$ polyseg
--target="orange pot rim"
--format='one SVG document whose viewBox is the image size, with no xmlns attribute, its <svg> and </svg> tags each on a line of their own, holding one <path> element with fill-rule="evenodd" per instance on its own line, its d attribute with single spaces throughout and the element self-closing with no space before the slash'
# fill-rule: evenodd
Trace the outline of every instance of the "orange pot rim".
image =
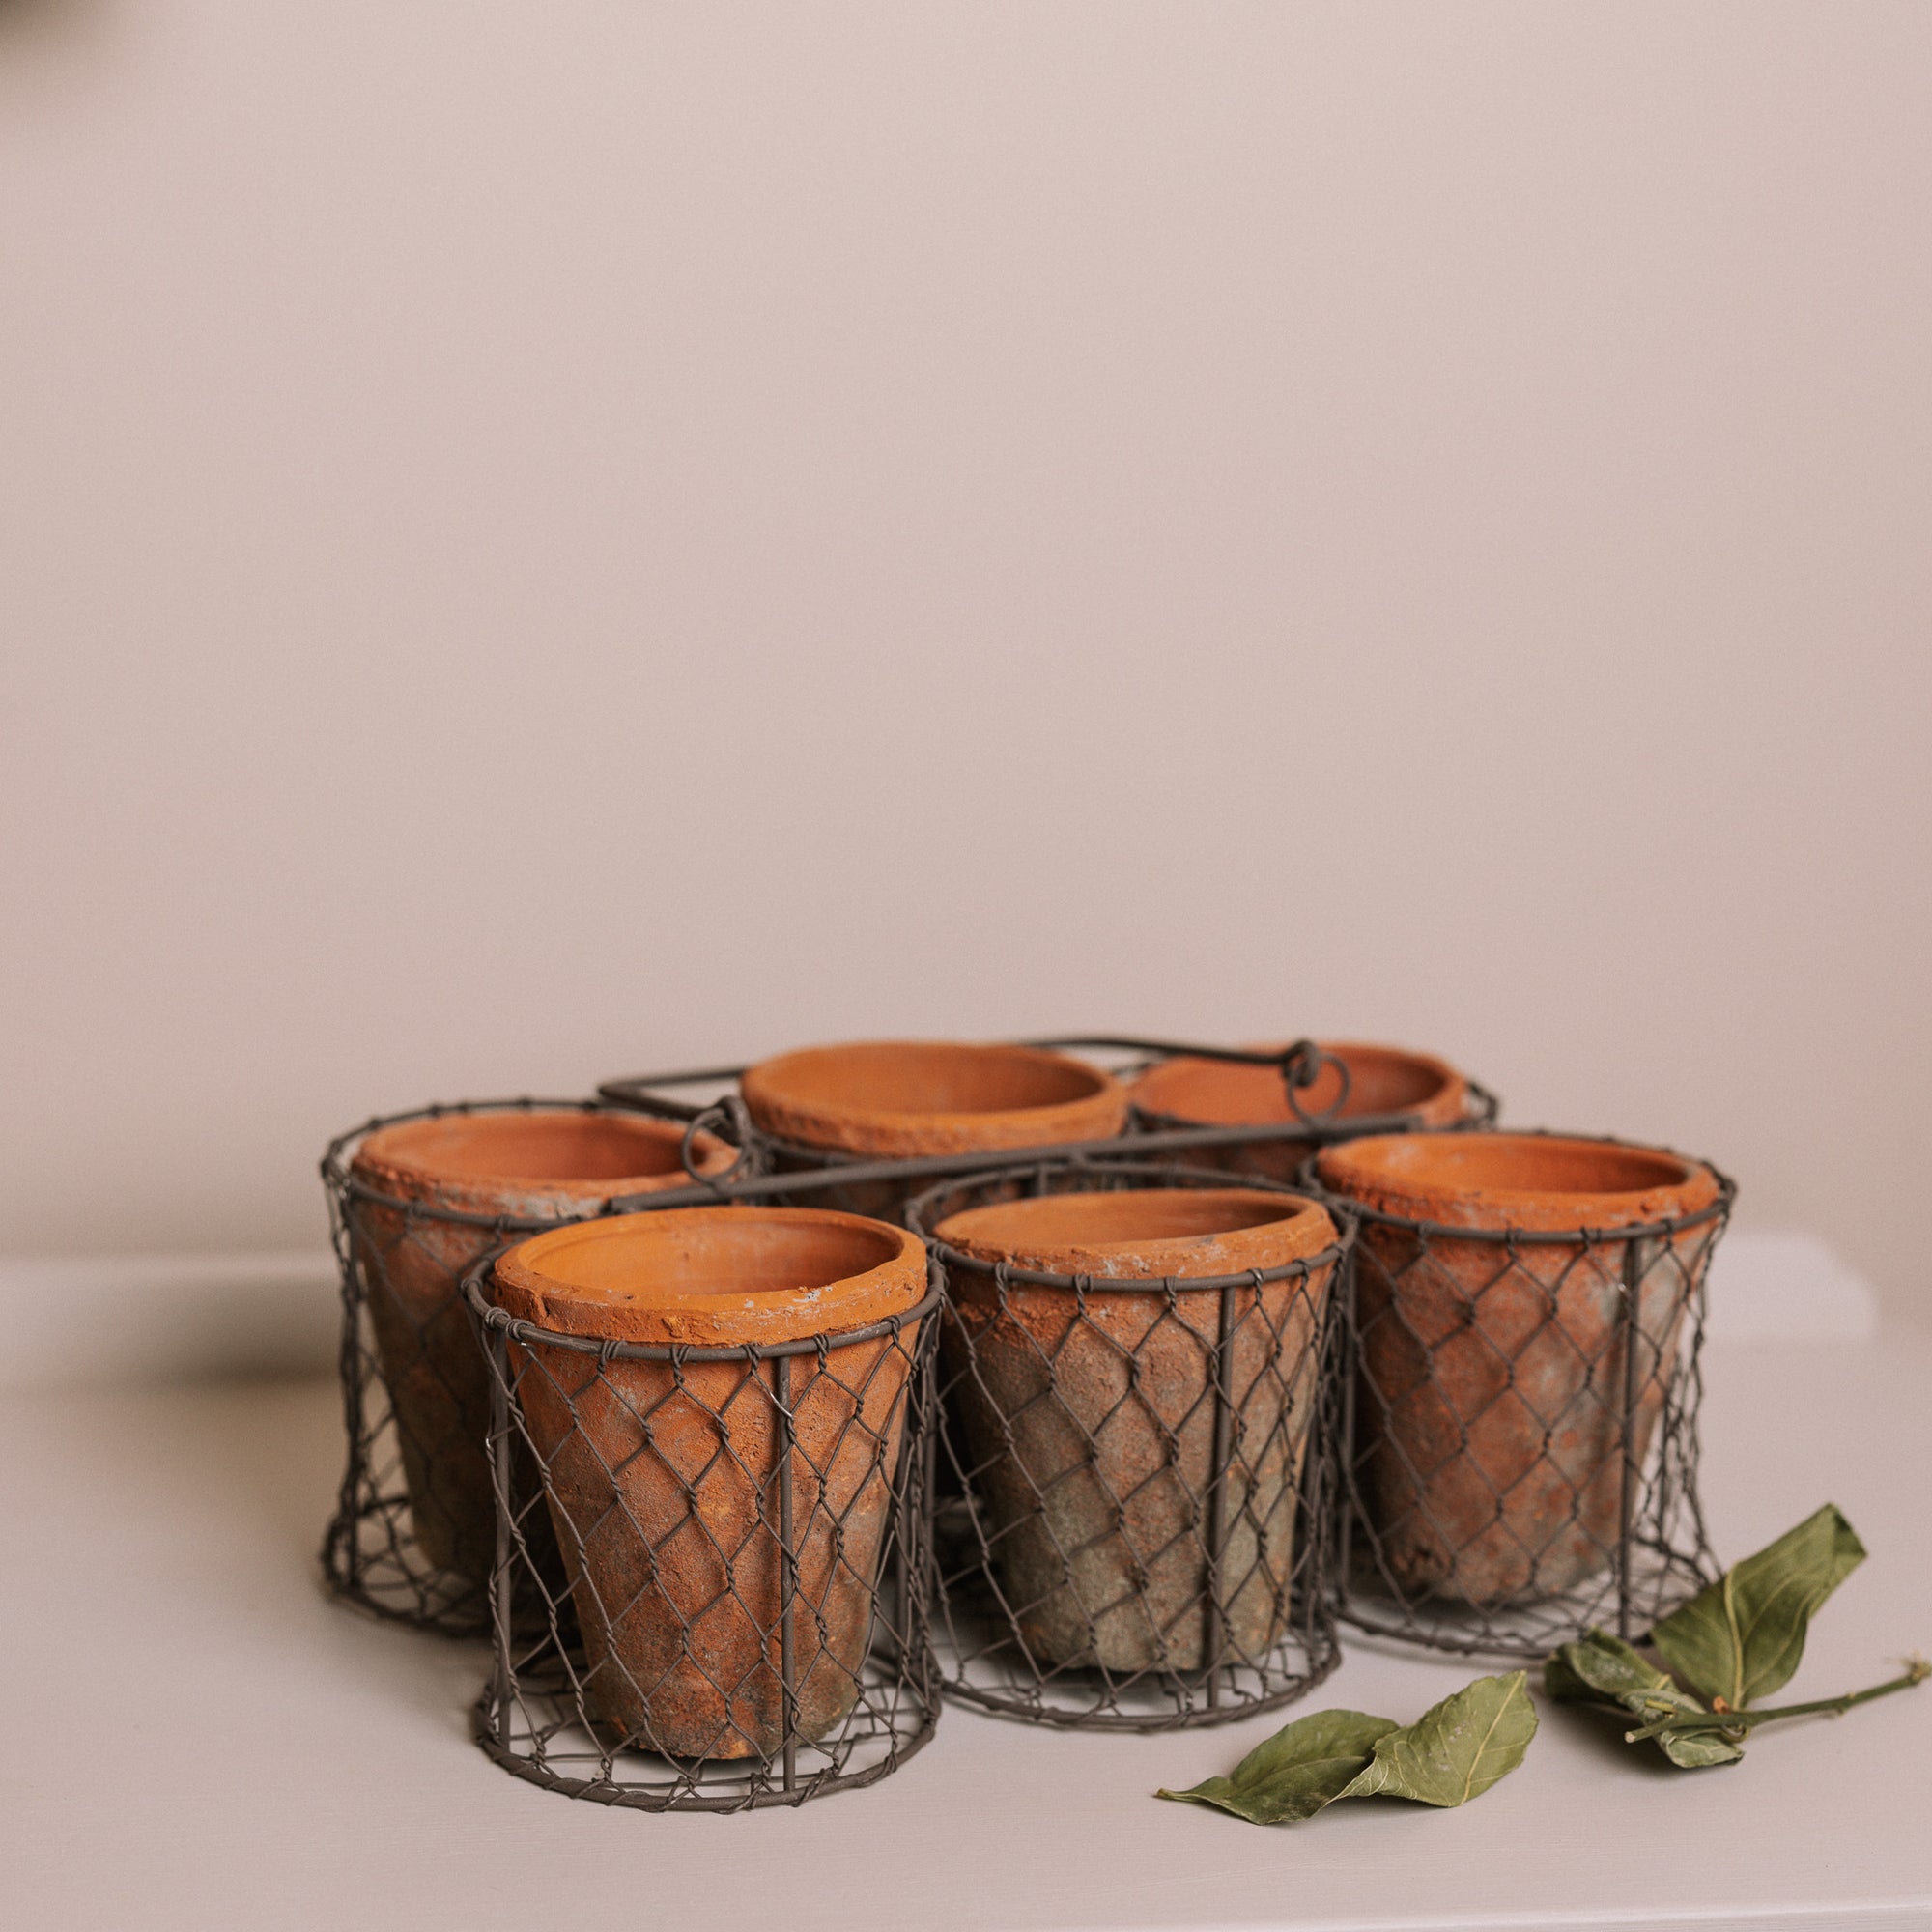
<svg viewBox="0 0 1932 1932">
<path fill-rule="evenodd" d="M 565 1105 L 546 1105 L 527 1108 L 512 1106 L 454 1109 L 389 1122 L 364 1136 L 349 1162 L 349 1175 L 376 1193 L 404 1200 L 427 1190 L 445 1196 L 551 1195 L 587 1202 L 662 1190 L 691 1183 L 681 1160 L 670 1171 L 582 1178 L 483 1172 L 425 1157 L 421 1144 L 476 1127 L 486 1134 L 498 1124 L 528 1130 L 545 1122 L 591 1121 L 678 1156 L 687 1130 L 684 1124 L 620 1109 Z M 692 1152 L 701 1175 L 724 1174 L 737 1157 L 737 1151 L 718 1137 L 702 1130 L 692 1136 Z"/>
<path fill-rule="evenodd" d="M 732 1206 L 666 1209 L 574 1222 L 526 1239 L 497 1258 L 493 1270 L 493 1299 L 508 1314 L 557 1333 L 603 1340 L 712 1348 L 786 1343 L 873 1326 L 914 1309 L 928 1292 L 925 1249 L 919 1237 L 891 1224 L 829 1208 Z M 827 1248 L 824 1235 L 848 1236 L 846 1262 L 867 1264 L 832 1278 L 783 1287 L 743 1288 L 730 1281 L 728 1248 L 742 1241 L 749 1266 L 753 1243 L 797 1235 L 797 1264 L 806 1271 L 812 1251 Z M 706 1246 L 727 1251 L 706 1259 L 723 1272 L 711 1282 L 666 1279 Z M 629 1257 L 595 1252 L 613 1243 L 633 1250 Z M 576 1251 L 571 1274 L 560 1266 Z"/>
<path fill-rule="evenodd" d="M 1128 1106 L 1127 1089 L 1112 1074 L 1074 1055 L 1017 1044 L 923 1039 L 856 1040 L 798 1049 L 758 1062 L 740 1075 L 740 1093 L 754 1122 L 762 1130 L 800 1145 L 864 1152 L 930 1143 L 938 1150 L 1041 1146 L 1118 1135 Z M 825 1065 L 846 1056 L 890 1054 L 968 1056 L 988 1063 L 996 1059 L 1062 1076 L 1074 1075 L 1084 1090 L 1065 1098 L 1016 1107 L 929 1109 L 860 1105 L 788 1090 L 787 1080 L 810 1065 Z"/>
<path fill-rule="evenodd" d="M 1270 1124 L 1277 1117 L 1270 1115 L 1266 1121 L 1245 1115 L 1237 1118 L 1217 1109 L 1214 1118 L 1160 1097 L 1159 1090 L 1174 1068 L 1188 1076 L 1203 1068 L 1231 1067 L 1247 1072 L 1251 1064 L 1215 1062 L 1195 1054 L 1169 1056 L 1134 1078 L 1127 1091 L 1139 1112 L 1199 1126 Z M 1469 1076 L 1439 1056 L 1382 1042 L 1320 1039 L 1313 1042 L 1321 1051 L 1347 1062 L 1351 1055 L 1363 1060 L 1374 1058 L 1424 1068 L 1437 1079 L 1437 1088 L 1410 1108 L 1392 1110 L 1406 1113 L 1436 1102 L 1445 1094 L 1455 1094 L 1463 1115 L 1468 1114 Z M 1257 1053 L 1282 1053 L 1293 1041 L 1245 1042 L 1240 1050 Z M 1313 1127 L 1347 1115 L 1311 1115 Z M 1283 1092 L 1280 1121 L 1295 1120 Z"/>
<path fill-rule="evenodd" d="M 1145 1188 L 1079 1190 L 961 1209 L 935 1226 L 931 1239 L 949 1255 L 982 1268 L 1004 1268 L 1021 1279 L 1123 1286 L 1189 1279 L 1211 1285 L 1298 1268 L 1341 1242 L 1340 1233 L 1322 1202 L 1298 1193 L 1234 1186 L 1223 1188 Z M 1265 1206 L 1277 1211 L 1220 1233 L 1190 1236 L 1127 1236 L 1118 1240 L 1044 1241 L 1033 1246 L 1011 1235 L 988 1241 L 960 1224 L 998 1216 L 1024 1221 L 1033 1210 L 1045 1214 L 1070 1201 L 1142 1203 L 1150 1197 L 1179 1194 L 1193 1202 Z M 1237 1259 L 1243 1247 L 1256 1256 L 1250 1264 Z"/>
<path fill-rule="evenodd" d="M 1314 1174 L 1322 1188 L 1368 1214 L 1467 1233 L 1581 1235 L 1702 1219 L 1719 1210 L 1730 1186 L 1711 1164 L 1665 1148 L 1605 1137 L 1548 1132 L 1480 1130 L 1377 1135 L 1333 1144 L 1315 1157 Z M 1634 1183 L 1610 1187 L 1499 1185 L 1513 1166 L 1581 1164 L 1592 1157 L 1601 1163 L 1605 1179 Z"/>
</svg>

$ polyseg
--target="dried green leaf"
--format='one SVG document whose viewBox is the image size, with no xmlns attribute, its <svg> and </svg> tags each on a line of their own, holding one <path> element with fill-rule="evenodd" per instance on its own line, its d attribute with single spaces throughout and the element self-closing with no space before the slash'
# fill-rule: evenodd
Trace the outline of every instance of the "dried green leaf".
<svg viewBox="0 0 1932 1932">
<path fill-rule="evenodd" d="M 1633 1646 L 1599 1629 L 1591 1629 L 1584 1637 L 1561 1645 L 1545 1663 L 1545 1691 L 1558 1701 L 1610 1701 L 1634 1712 L 1642 1709 L 1642 1700 L 1661 1695 L 1684 1696 L 1667 1674 L 1648 1662 Z"/>
<path fill-rule="evenodd" d="M 1663 1733 L 1654 1740 L 1671 1763 L 1682 1768 L 1702 1768 L 1740 1761 L 1744 1753 L 1742 1744 L 1717 1731 L 1706 1730 L 1692 1733 Z"/>
<path fill-rule="evenodd" d="M 1708 1707 L 1677 1685 L 1668 1674 L 1648 1662 L 1633 1646 L 1606 1633 L 1593 1628 L 1584 1637 L 1560 1646 L 1545 1663 L 1545 1690 L 1554 1700 L 1598 1702 L 1619 1708 L 1646 1723 L 1671 1713 L 1702 1719 L 1710 1716 Z M 1744 1754 L 1739 1744 L 1714 1731 L 1691 1735 L 1662 1734 L 1654 1740 L 1671 1762 L 1686 1769 L 1737 1761 Z"/>
<path fill-rule="evenodd" d="M 1723 1577 L 1656 1626 L 1649 1639 L 1677 1677 L 1712 1700 L 1738 1711 L 1787 1683 L 1802 1660 L 1810 1617 L 1866 1553 L 1861 1542 L 1838 1509 L 1829 1503 L 1764 1549 L 1728 1570 Z"/>
<path fill-rule="evenodd" d="M 1565 1657 L 1566 1645 L 1554 1652 L 1544 1662 L 1543 1688 L 1546 1695 L 1556 1702 L 1605 1702 L 1605 1697 L 1587 1680 L 1580 1675 Z"/>
<path fill-rule="evenodd" d="M 1371 1764 L 1341 1793 L 1341 1797 L 1392 1796 L 1439 1806 L 1457 1806 L 1482 1794 L 1520 1763 L 1537 1728 L 1537 1716 L 1526 1688 L 1525 1671 L 1479 1679 L 1436 1705 L 1414 1723 L 1376 1740 Z"/>
<path fill-rule="evenodd" d="M 1313 1815 L 1344 1791 L 1367 1766 L 1378 1740 L 1399 1728 L 1392 1720 L 1345 1710 L 1328 1710 L 1293 1721 L 1250 1752 L 1228 1777 L 1211 1777 L 1185 1791 L 1161 1790 L 1157 1796 L 1210 1804 L 1258 1824 L 1295 1823 Z"/>
</svg>

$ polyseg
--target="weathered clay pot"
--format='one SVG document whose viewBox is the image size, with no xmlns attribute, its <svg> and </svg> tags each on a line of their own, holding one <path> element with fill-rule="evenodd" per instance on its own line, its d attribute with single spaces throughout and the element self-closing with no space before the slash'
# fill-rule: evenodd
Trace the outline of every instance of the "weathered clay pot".
<svg viewBox="0 0 1932 1932">
<path fill-rule="evenodd" d="M 1471 1104 L 1467 1079 L 1445 1061 L 1383 1045 L 1324 1041 L 1318 1044 L 1347 1067 L 1350 1085 L 1339 1108 L 1342 1081 L 1334 1067 L 1323 1063 L 1314 1083 L 1296 1095 L 1306 1116 L 1344 1122 L 1372 1116 L 1409 1115 L 1424 1128 L 1450 1127 L 1465 1118 Z M 1128 1093 L 1137 1116 L 1151 1128 L 1288 1123 L 1295 1120 L 1279 1068 L 1179 1055 L 1155 1065 L 1132 1083 Z M 1291 1180 L 1311 1151 L 1308 1140 L 1286 1140 L 1241 1148 L 1191 1150 L 1189 1162 Z M 1285 1043 L 1252 1047 L 1252 1051 L 1280 1051 Z"/>
<path fill-rule="evenodd" d="M 1511 1246 L 1364 1220 L 1357 1240 L 1358 1488 L 1382 1581 L 1408 1598 L 1439 1597 L 1486 1607 L 1551 1596 L 1605 1569 L 1618 1541 L 1625 1447 L 1626 1371 L 1622 1284 L 1628 1245 L 1613 1231 L 1697 1213 L 1718 1202 L 1721 1186 L 1711 1169 L 1666 1151 L 1583 1139 L 1500 1133 L 1377 1136 L 1327 1148 L 1315 1163 L 1321 1183 L 1365 1208 L 1412 1220 L 1490 1232 L 1607 1231 L 1607 1237 Z M 1634 1454 L 1641 1467 L 1672 1375 L 1683 1318 L 1722 1223 L 1719 1218 L 1640 1243 Z"/>
<path fill-rule="evenodd" d="M 793 1052 L 760 1063 L 741 1076 L 741 1094 L 755 1124 L 768 1134 L 805 1148 L 877 1160 L 1036 1147 L 1114 1136 L 1122 1130 L 1127 1108 L 1127 1094 L 1112 1076 L 1071 1056 L 1023 1046 L 901 1041 L 851 1043 Z M 840 1192 L 840 1204 L 896 1221 L 916 1185 L 893 1184 Z"/>
<path fill-rule="evenodd" d="M 1176 1286 L 1125 1291 L 1103 1284 L 1266 1271 L 1314 1257 L 1337 1239 L 1328 1212 L 1301 1197 L 1252 1190 L 1171 1187 L 1050 1195 L 967 1209 L 940 1222 L 934 1237 L 976 1261 L 1091 1280 L 1092 1287 L 1000 1283 L 981 1269 L 950 1264 L 945 1374 L 1001 1596 L 1037 1665 L 1185 1671 L 1262 1656 L 1287 1627 L 1298 1482 L 1314 1402 L 1318 1329 L 1333 1262 L 1301 1275 L 1232 1290 L 1231 1459 L 1222 1481 L 1225 1537 L 1217 1582 L 1210 1557 L 1210 1496 L 1216 1482 L 1213 1394 L 1222 1293 Z"/>
<path fill-rule="evenodd" d="M 352 1188 L 345 1209 L 397 1429 L 415 1535 L 428 1561 L 481 1589 L 495 1561 L 495 1507 L 485 1447 L 489 1411 L 488 1374 L 458 1290 L 463 1274 L 511 1230 L 444 1217 L 451 1213 L 523 1221 L 581 1217 L 608 1198 L 677 1186 L 687 1179 L 680 1158 L 682 1126 L 642 1117 L 574 1109 L 538 1108 L 453 1113 L 382 1128 L 361 1142 L 351 1166 L 352 1181 L 385 1200 L 369 1200 Z M 725 1143 L 704 1134 L 693 1147 L 703 1172 L 722 1172 L 735 1156 Z"/>
<path fill-rule="evenodd" d="M 687 1758 L 773 1757 L 784 1743 L 776 1362 L 611 1359 L 548 1347 L 511 1347 L 516 1392 L 570 1577 L 596 1715 L 639 1747 Z M 832 1335 L 826 1349 L 786 1358 L 794 1428 L 792 1530 L 798 1579 L 792 1616 L 798 1732 L 809 1740 L 829 1733 L 852 1708 L 866 1653 L 904 1424 L 908 1377 L 920 1326 L 840 1347 L 837 1337 L 912 1309 L 927 1292 L 923 1245 L 901 1229 L 818 1208 L 731 1207 L 668 1210 L 582 1224 L 534 1237 L 498 1260 L 494 1293 L 504 1310 L 554 1331 L 602 1339 L 711 1348 Z"/>
</svg>

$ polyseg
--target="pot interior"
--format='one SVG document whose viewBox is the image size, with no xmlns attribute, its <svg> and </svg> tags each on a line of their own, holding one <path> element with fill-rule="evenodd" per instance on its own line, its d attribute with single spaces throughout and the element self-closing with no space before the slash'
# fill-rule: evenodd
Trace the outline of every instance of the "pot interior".
<svg viewBox="0 0 1932 1932">
<path fill-rule="evenodd" d="M 539 1237 L 515 1252 L 523 1265 L 572 1301 L 651 1306 L 741 1301 L 748 1295 L 782 1293 L 810 1294 L 896 1262 L 909 1238 L 895 1230 L 844 1215 L 794 1219 L 754 1209 L 727 1208 L 625 1217 L 618 1222 L 589 1223 Z"/>
<path fill-rule="evenodd" d="M 1280 1071 L 1276 1067 L 1179 1057 L 1151 1069 L 1135 1086 L 1134 1098 L 1146 1110 L 1210 1124 L 1271 1123 L 1294 1119 Z M 1455 1077 L 1451 1069 L 1425 1057 L 1382 1047 L 1323 1043 L 1323 1049 L 1345 1063 L 1350 1078 L 1348 1096 L 1333 1118 L 1406 1113 L 1437 1099 Z M 1323 1063 L 1312 1087 L 1296 1091 L 1303 1113 L 1317 1118 L 1330 1114 L 1341 1090 L 1341 1075 Z"/>
<path fill-rule="evenodd" d="M 496 1263 L 497 1300 L 513 1314 L 571 1332 L 621 1340 L 732 1346 L 777 1342 L 861 1327 L 907 1311 L 923 1297 L 928 1281 L 923 1244 L 904 1230 L 832 1210 L 792 1208 L 706 1207 L 574 1222 L 520 1243 Z"/>
<path fill-rule="evenodd" d="M 1386 1136 L 1345 1144 L 1322 1156 L 1321 1172 L 1339 1184 L 1387 1185 L 1406 1192 L 1455 1194 L 1627 1195 L 1683 1186 L 1697 1172 L 1691 1163 L 1668 1153 L 1588 1140 L 1527 1135 L 1457 1133 Z"/>
<path fill-rule="evenodd" d="M 442 1116 L 380 1130 L 362 1144 L 357 1157 L 448 1182 L 582 1182 L 655 1178 L 681 1172 L 682 1127 L 666 1122 L 574 1111 L 529 1112 L 514 1111 Z"/>
<path fill-rule="evenodd" d="M 964 1114 L 1011 1112 L 1059 1105 L 1092 1097 L 1106 1089 L 1106 1076 L 1075 1060 L 1038 1049 L 940 1042 L 870 1042 L 807 1050 L 780 1057 L 752 1070 L 747 1082 L 789 1105 L 830 1112 L 876 1114 Z"/>
</svg>

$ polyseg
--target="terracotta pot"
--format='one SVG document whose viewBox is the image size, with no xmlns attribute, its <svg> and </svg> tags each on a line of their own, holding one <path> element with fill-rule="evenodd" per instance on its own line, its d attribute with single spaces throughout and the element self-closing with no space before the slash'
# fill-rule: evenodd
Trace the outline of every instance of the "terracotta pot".
<svg viewBox="0 0 1932 1932">
<path fill-rule="evenodd" d="M 1333 1265 L 1230 1292 L 1232 1458 L 1222 1483 L 1225 1536 L 1217 1588 L 1210 1557 L 1210 1493 L 1215 1484 L 1213 1398 L 1222 1294 L 1180 1288 L 1124 1292 L 1100 1283 L 1236 1274 L 1308 1260 L 1337 1240 L 1328 1212 L 1301 1197 L 1251 1190 L 1174 1187 L 1049 1195 L 972 1208 L 941 1221 L 934 1237 L 972 1259 L 1093 1281 L 1094 1287 L 1000 1284 L 984 1270 L 950 1265 L 945 1374 L 1001 1596 L 1037 1665 L 1185 1671 L 1262 1656 L 1287 1628 L 1299 1477 L 1314 1403 L 1318 1327 Z"/>
<path fill-rule="evenodd" d="M 792 1618 L 798 1734 L 813 1740 L 834 1729 L 852 1709 L 864 1662 L 904 1428 L 908 1377 L 920 1326 L 840 1347 L 838 1336 L 906 1312 L 927 1293 L 925 1252 L 916 1236 L 877 1222 L 814 1208 L 735 1207 L 668 1210 L 589 1223 L 537 1236 L 498 1260 L 495 1294 L 505 1310 L 553 1330 L 600 1339 L 715 1348 L 831 1335 L 825 1349 L 777 1361 L 610 1360 L 546 1346 L 511 1347 L 517 1399 L 569 1572 L 595 1714 L 640 1747 L 687 1758 L 773 1757 L 784 1744 L 777 1391 L 781 1367 L 794 1422 L 792 1536 L 798 1573 Z"/>
<path fill-rule="evenodd" d="M 1155 1065 L 1132 1083 L 1128 1093 L 1138 1118 L 1151 1128 L 1287 1123 L 1295 1120 L 1279 1068 L 1179 1055 Z M 1321 1041 L 1321 1048 L 1342 1062 L 1349 1073 L 1348 1093 L 1331 1118 L 1340 1121 L 1399 1114 L 1411 1116 L 1422 1128 L 1439 1128 L 1457 1125 L 1471 1110 L 1467 1078 L 1441 1059 L 1381 1045 Z M 1292 1180 L 1310 1151 L 1309 1140 L 1295 1139 L 1238 1148 L 1194 1150 L 1186 1156 L 1191 1163 Z M 1298 1093 L 1303 1112 L 1318 1120 L 1326 1115 L 1341 1094 L 1341 1075 L 1324 1063 L 1311 1087 Z M 1282 1051 L 1288 1042 L 1251 1047 L 1253 1051 Z"/>
<path fill-rule="evenodd" d="M 403 1208 L 351 1194 L 344 1207 L 397 1430 L 416 1539 L 429 1562 L 481 1589 L 495 1562 L 495 1506 L 484 1444 L 489 1417 L 488 1373 L 458 1292 L 463 1273 L 513 1230 L 440 1217 L 457 1213 L 518 1221 L 564 1219 L 591 1212 L 607 1198 L 674 1187 L 688 1179 L 680 1160 L 682 1126 L 639 1116 L 574 1109 L 542 1108 L 452 1113 L 378 1129 L 359 1144 L 350 1169 L 353 1180 Z M 704 1173 L 723 1172 L 735 1156 L 725 1143 L 704 1134 L 693 1146 Z"/>
<path fill-rule="evenodd" d="M 869 1159 L 891 1159 L 1042 1146 L 1116 1136 L 1124 1124 L 1128 1096 L 1113 1077 L 1076 1058 L 1037 1048 L 944 1042 L 860 1042 L 793 1052 L 757 1064 L 741 1076 L 741 1094 L 755 1124 L 766 1133 L 803 1147 Z M 896 1220 L 914 1187 L 901 1184 L 842 1191 L 843 1204 Z"/>
<path fill-rule="evenodd" d="M 1406 1597 L 1441 1597 L 1485 1607 L 1549 1597 L 1605 1569 L 1618 1539 L 1624 1459 L 1625 1350 L 1622 1287 L 1628 1242 L 1611 1237 L 1510 1246 L 1364 1220 L 1358 1236 L 1356 1309 L 1360 1339 L 1356 1457 L 1366 1524 L 1384 1581 Z M 1315 1165 L 1321 1184 L 1368 1209 L 1487 1233 L 1609 1231 L 1694 1214 L 1718 1202 L 1721 1186 L 1710 1168 L 1665 1151 L 1584 1139 L 1500 1133 L 1369 1137 L 1323 1150 Z M 1641 1242 L 1634 1449 L 1641 1466 L 1673 1372 L 1683 1319 L 1722 1224 L 1718 1217 L 1671 1236 Z"/>
</svg>

